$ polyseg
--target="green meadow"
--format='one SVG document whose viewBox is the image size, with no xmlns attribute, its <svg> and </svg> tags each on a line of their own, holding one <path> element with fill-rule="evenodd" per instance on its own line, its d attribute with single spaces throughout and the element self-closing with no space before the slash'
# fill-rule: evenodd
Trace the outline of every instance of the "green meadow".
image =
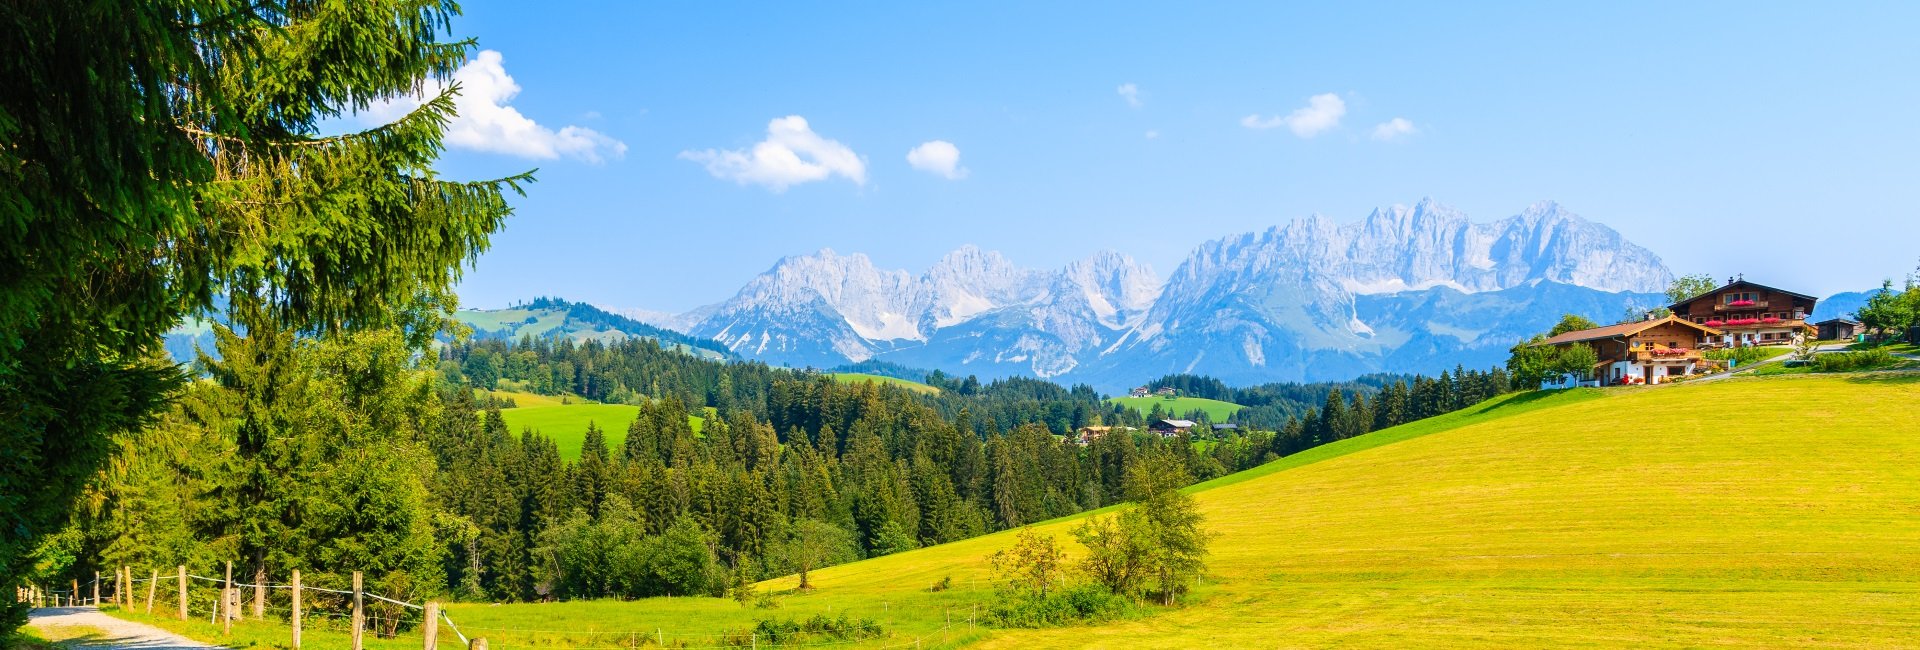
<svg viewBox="0 0 1920 650">
<path fill-rule="evenodd" d="M 579 404 L 536 406 L 525 406 L 500 410 L 501 417 L 515 436 L 529 428 L 554 439 L 563 458 L 573 461 L 579 457 L 589 422 L 604 431 L 610 449 L 622 447 L 630 425 L 639 413 L 638 405 L 585 403 Z M 689 416 L 689 422 L 696 434 L 700 434 L 705 422 L 703 417 Z"/>
<path fill-rule="evenodd" d="M 1170 398 L 1154 396 L 1145 397 L 1120 397 L 1110 398 L 1108 402 L 1130 407 L 1143 415 L 1150 413 L 1154 406 L 1158 405 L 1171 417 L 1178 417 L 1195 410 L 1203 410 L 1214 422 L 1225 422 L 1233 413 L 1244 407 L 1230 402 L 1196 397 L 1180 397 Z"/>
<path fill-rule="evenodd" d="M 868 382 L 892 385 L 916 392 L 934 394 L 939 392 L 938 388 L 919 382 L 892 377 L 862 373 L 831 373 L 834 379 L 842 383 L 853 383 Z"/>
<path fill-rule="evenodd" d="M 816 591 L 799 595 L 792 577 L 760 583 L 779 605 L 764 610 L 708 597 L 536 604 L 455 604 L 449 612 L 470 636 L 486 636 L 498 647 L 633 647 L 653 635 L 677 646 L 717 645 L 760 620 L 843 614 L 879 620 L 890 635 L 858 644 L 866 647 L 1345 648 L 1613 647 L 1894 648 L 1920 645 L 1920 435 L 1920 375 L 1903 373 L 1739 378 L 1704 383 L 1514 394 L 1450 414 L 1337 442 L 1191 488 L 1215 535 L 1209 573 L 1186 604 L 1100 624 L 1036 630 L 990 630 L 968 621 L 990 595 L 987 555 L 1010 544 L 1011 531 L 815 571 Z M 1067 531 L 1088 514 L 1035 525 L 1079 553 Z M 952 590 L 928 590 L 949 577 Z"/>
</svg>

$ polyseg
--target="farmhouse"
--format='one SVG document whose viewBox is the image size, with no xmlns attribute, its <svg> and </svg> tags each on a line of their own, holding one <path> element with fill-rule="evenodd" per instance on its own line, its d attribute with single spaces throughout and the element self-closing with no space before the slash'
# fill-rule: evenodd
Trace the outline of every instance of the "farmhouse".
<svg viewBox="0 0 1920 650">
<path fill-rule="evenodd" d="M 1162 387 L 1155 392 L 1156 395 L 1164 397 L 1172 397 L 1177 396 L 1178 392 L 1175 388 L 1169 387 Z"/>
<path fill-rule="evenodd" d="M 1576 385 L 1659 384 L 1668 377 L 1690 375 L 1702 367 L 1702 358 L 1696 346 L 1698 341 L 1715 339 L 1724 335 L 1721 331 L 1674 316 L 1563 333 L 1536 345 L 1562 347 L 1579 345 L 1591 347 L 1600 361 L 1587 376 L 1564 376 L 1545 385 L 1550 388 L 1561 388 Z"/>
<path fill-rule="evenodd" d="M 1843 317 L 1837 317 L 1813 324 L 1818 332 L 1818 338 L 1822 340 L 1835 340 L 1852 339 L 1865 332 L 1862 322 Z"/>
<path fill-rule="evenodd" d="M 1165 437 L 1171 437 L 1187 433 L 1197 424 L 1193 421 L 1180 419 L 1163 419 L 1155 421 L 1149 428 L 1150 431 Z"/>
<path fill-rule="evenodd" d="M 1074 442 L 1080 446 L 1085 446 L 1103 437 L 1112 431 L 1114 427 L 1108 426 L 1085 426 L 1078 429 Z"/>
<path fill-rule="evenodd" d="M 1140 398 L 1149 396 L 1150 392 L 1149 388 L 1142 386 L 1144 387 L 1136 387 L 1130 390 L 1129 397 Z"/>
<path fill-rule="evenodd" d="M 1817 298 L 1746 281 L 1742 278 L 1733 278 L 1724 286 L 1674 304 L 1669 307 L 1674 316 L 1721 333 L 1695 342 L 1700 347 L 1735 347 L 1756 345 L 1785 344 L 1808 328 L 1805 319 L 1814 309 Z"/>
</svg>

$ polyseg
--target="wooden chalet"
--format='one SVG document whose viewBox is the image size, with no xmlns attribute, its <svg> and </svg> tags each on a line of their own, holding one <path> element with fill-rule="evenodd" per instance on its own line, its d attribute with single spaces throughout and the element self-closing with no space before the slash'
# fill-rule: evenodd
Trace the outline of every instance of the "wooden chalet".
<svg viewBox="0 0 1920 650">
<path fill-rule="evenodd" d="M 1082 446 L 1086 446 L 1112 432 L 1115 428 L 1111 426 L 1084 426 L 1077 430 L 1074 440 L 1075 444 Z"/>
<path fill-rule="evenodd" d="M 1198 424 L 1193 421 L 1180 419 L 1160 419 L 1150 425 L 1149 430 L 1164 437 L 1171 437 L 1187 433 Z"/>
<path fill-rule="evenodd" d="M 1788 343 L 1798 334 L 1808 333 L 1807 316 L 1813 312 L 1817 298 L 1746 281 L 1742 278 L 1732 278 L 1726 285 L 1669 306 L 1673 316 L 1722 333 L 1696 342 L 1697 347 L 1740 347 L 1758 345 L 1779 345 Z"/>
<path fill-rule="evenodd" d="M 1585 376 L 1569 375 L 1550 380 L 1544 387 L 1561 388 L 1585 385 L 1659 384 L 1668 377 L 1691 375 L 1705 367 L 1696 342 L 1723 336 L 1722 331 L 1673 316 L 1562 333 L 1536 345 L 1561 347 L 1583 345 L 1593 349 L 1600 362 Z"/>
</svg>

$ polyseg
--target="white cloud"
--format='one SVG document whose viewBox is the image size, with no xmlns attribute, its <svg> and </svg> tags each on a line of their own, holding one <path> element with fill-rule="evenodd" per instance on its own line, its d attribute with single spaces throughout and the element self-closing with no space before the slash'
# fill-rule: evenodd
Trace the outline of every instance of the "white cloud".
<svg viewBox="0 0 1920 650">
<path fill-rule="evenodd" d="M 1373 139 L 1383 141 L 1391 141 L 1399 138 L 1417 133 L 1417 130 L 1411 121 L 1400 117 L 1396 117 L 1386 122 L 1375 126 L 1372 132 Z"/>
<path fill-rule="evenodd" d="M 1144 135 L 1146 139 L 1158 139 L 1160 136 L 1160 132 L 1156 130 L 1147 130 Z"/>
<path fill-rule="evenodd" d="M 812 131 L 804 116 L 793 115 L 770 120 L 766 139 L 753 145 L 750 150 L 716 150 L 682 151 L 679 158 L 701 163 L 712 176 L 742 184 L 760 184 L 776 192 L 784 192 L 789 186 L 828 179 L 836 174 L 863 186 L 866 179 L 865 160 L 840 142 L 824 138 Z"/>
<path fill-rule="evenodd" d="M 501 52 L 484 49 L 454 73 L 453 80 L 461 89 L 454 102 L 458 114 L 446 125 L 445 142 L 450 147 L 540 159 L 554 159 L 564 156 L 598 164 L 605 157 L 622 158 L 628 148 L 624 143 L 588 128 L 569 125 L 556 130 L 540 125 L 507 104 L 522 90 L 503 68 Z M 388 122 L 417 108 L 424 97 L 436 96 L 445 88 L 442 84 L 429 79 L 420 96 L 398 97 L 362 112 L 362 117 L 381 122 Z"/>
<path fill-rule="evenodd" d="M 909 151 L 906 158 L 912 167 L 938 175 L 951 180 L 958 180 L 964 178 L 969 174 L 969 170 L 959 165 L 960 152 L 956 146 L 950 142 L 942 140 L 924 142 Z"/>
<path fill-rule="evenodd" d="M 1136 84 L 1128 82 L 1118 86 L 1117 93 L 1124 98 L 1129 105 L 1134 108 L 1140 108 L 1143 104 L 1139 94 L 1139 90 Z"/>
<path fill-rule="evenodd" d="M 1310 97 L 1307 106 L 1300 108 L 1285 116 L 1275 116 L 1264 118 L 1258 115 L 1250 115 L 1240 120 L 1243 126 L 1253 129 L 1269 129 L 1286 126 L 1298 137 L 1309 138 L 1336 127 L 1346 111 L 1344 101 L 1331 92 Z"/>
</svg>

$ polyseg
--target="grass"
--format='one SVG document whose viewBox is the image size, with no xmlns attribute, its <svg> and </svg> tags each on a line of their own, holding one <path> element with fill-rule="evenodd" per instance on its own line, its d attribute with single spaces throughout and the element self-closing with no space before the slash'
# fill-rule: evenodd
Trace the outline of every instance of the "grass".
<svg viewBox="0 0 1920 650">
<path fill-rule="evenodd" d="M 110 642 L 107 631 L 98 627 L 83 625 L 57 625 L 40 627 L 32 626 L 23 627 L 11 635 L 0 635 L 0 648 L 7 650 L 57 650 L 67 648 L 103 645 Z"/>
<path fill-rule="evenodd" d="M 486 394 L 496 399 L 505 399 L 510 398 L 514 400 L 516 408 L 554 406 L 563 406 L 563 398 L 570 403 L 585 403 L 589 401 L 577 396 L 543 395 L 529 392 L 508 390 L 487 390 L 476 388 L 476 394 Z"/>
<path fill-rule="evenodd" d="M 1185 397 L 1169 398 L 1153 396 L 1135 398 L 1131 397 L 1118 397 L 1108 399 L 1109 403 L 1127 406 L 1132 408 L 1143 415 L 1150 413 L 1154 406 L 1158 405 L 1171 417 L 1178 418 L 1194 410 L 1203 410 L 1214 422 L 1225 422 L 1233 413 L 1244 407 L 1230 402 L 1194 397 Z"/>
<path fill-rule="evenodd" d="M 911 391 L 929 394 L 936 394 L 940 392 L 938 388 L 919 382 L 898 378 L 862 373 L 832 373 L 832 377 L 837 381 L 843 383 L 875 382 L 881 384 L 889 384 L 901 387 Z"/>
<path fill-rule="evenodd" d="M 171 600 L 163 598 L 166 602 L 156 606 L 154 615 L 147 615 L 139 604 L 131 611 L 104 605 L 102 611 L 120 618 L 150 625 L 190 638 L 236 649 L 255 648 L 291 648 L 290 626 L 281 614 L 261 620 L 243 618 L 234 622 L 231 633 L 224 632 L 221 625 L 212 622 L 212 598 L 196 603 L 189 620 L 181 621 L 170 614 Z M 350 628 L 343 618 L 322 616 L 309 611 L 302 624 L 302 650 L 348 650 L 352 648 Z M 419 650 L 425 646 L 421 630 L 405 630 L 394 637 L 383 638 L 369 631 L 363 637 L 363 647 L 372 650 Z M 435 647 L 456 650 L 466 647 L 451 631 L 441 626 Z M 251 610 L 243 603 L 242 614 Z"/>
<path fill-rule="evenodd" d="M 562 456 L 569 460 L 578 459 L 587 428 L 590 422 L 604 431 L 610 448 L 622 447 L 628 429 L 638 414 L 639 406 L 620 404 L 581 404 L 530 406 L 520 401 L 521 407 L 510 409 L 502 409 L 499 413 L 511 432 L 516 435 L 529 428 L 554 439 Z M 702 430 L 705 420 L 698 416 L 689 416 L 689 421 L 696 435 Z"/>
<path fill-rule="evenodd" d="M 1751 374 L 1761 376 L 1819 373 L 1851 373 L 1912 368 L 1920 363 L 1908 358 L 1897 356 L 1884 348 L 1867 348 L 1857 351 L 1820 353 L 1807 363 L 1794 362 L 1770 364 L 1757 369 Z"/>
<path fill-rule="evenodd" d="M 729 599 L 685 598 L 552 604 L 456 605 L 449 611 L 460 626 L 505 647 L 614 646 L 662 629 L 669 644 L 701 645 L 702 635 L 749 627 L 758 619 L 846 613 L 880 620 L 893 635 L 864 645 L 915 644 L 925 647 L 1337 647 L 1350 648 L 1587 647 L 1914 647 L 1920 636 L 1920 440 L 1920 414 L 1908 407 L 1920 396 L 1920 376 L 1851 374 L 1745 378 L 1657 387 L 1590 389 L 1510 395 L 1459 412 L 1335 443 L 1191 488 L 1216 538 L 1209 576 L 1187 605 L 1101 625 L 1039 630 L 968 630 L 966 616 L 989 595 L 986 555 L 1011 543 L 1007 532 L 819 570 L 812 594 L 791 594 L 794 578 L 771 579 L 760 588 L 782 594 L 778 610 L 744 609 Z M 1084 515 L 1036 525 L 1077 551 L 1067 533 Z M 927 586 L 951 576 L 954 588 L 934 594 Z"/>
<path fill-rule="evenodd" d="M 1848 349 L 1858 351 L 1872 349 L 1881 349 L 1894 354 L 1909 355 L 1920 355 L 1920 347 L 1904 341 L 1892 341 L 1877 343 L 1872 342 L 1862 343 L 1853 343 L 1848 345 Z"/>
<path fill-rule="evenodd" d="M 1703 358 L 1718 360 L 1735 360 L 1734 370 L 1740 370 L 1783 355 L 1792 353 L 1793 349 L 1789 346 L 1767 346 L 1763 347 L 1746 347 L 1709 350 L 1702 353 Z"/>
</svg>

